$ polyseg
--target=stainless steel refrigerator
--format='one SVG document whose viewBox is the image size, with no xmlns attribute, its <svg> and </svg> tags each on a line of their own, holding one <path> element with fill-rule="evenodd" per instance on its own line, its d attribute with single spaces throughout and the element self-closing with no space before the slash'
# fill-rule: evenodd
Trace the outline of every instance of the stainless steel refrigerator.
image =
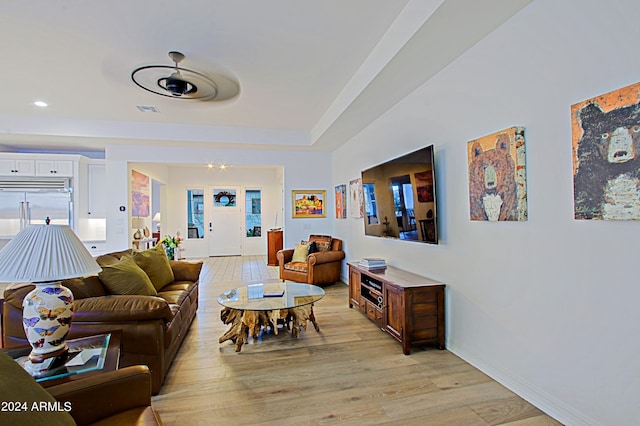
<svg viewBox="0 0 640 426">
<path fill-rule="evenodd" d="M 44 224 L 47 217 L 51 218 L 51 224 L 64 224 L 72 226 L 72 208 L 71 193 L 69 189 L 31 188 L 26 190 L 15 188 L 0 188 L 0 248 L 4 245 L 28 224 Z"/>
</svg>

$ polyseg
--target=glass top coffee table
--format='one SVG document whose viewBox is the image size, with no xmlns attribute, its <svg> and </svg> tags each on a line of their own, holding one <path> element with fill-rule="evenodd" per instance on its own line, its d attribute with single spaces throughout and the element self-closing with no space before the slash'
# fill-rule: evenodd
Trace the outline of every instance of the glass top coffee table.
<svg viewBox="0 0 640 426">
<path fill-rule="evenodd" d="M 313 312 L 313 304 L 323 298 L 326 292 L 320 287 L 307 284 L 288 282 L 266 282 L 246 285 L 230 289 L 219 295 L 217 300 L 224 308 L 221 313 L 221 320 L 226 324 L 231 324 L 231 328 L 219 339 L 220 344 L 231 339 L 236 345 L 236 352 L 240 352 L 242 346 L 248 339 L 249 331 L 255 340 L 262 328 L 270 328 L 277 335 L 279 323 L 285 324 L 287 328 L 292 324 L 292 333 L 295 338 L 299 335 L 300 328 L 306 329 L 307 319 L 312 322 L 316 331 L 320 331 Z"/>
</svg>

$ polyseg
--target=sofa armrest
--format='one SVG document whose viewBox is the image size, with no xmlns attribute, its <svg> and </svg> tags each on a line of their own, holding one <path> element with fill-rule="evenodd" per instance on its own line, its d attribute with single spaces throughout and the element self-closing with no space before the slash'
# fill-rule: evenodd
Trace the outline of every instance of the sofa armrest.
<svg viewBox="0 0 640 426">
<path fill-rule="evenodd" d="M 73 322 L 109 322 L 136 321 L 158 319 L 169 321 L 173 318 L 173 315 L 167 301 L 159 297 L 151 296 L 129 295 L 108 295 L 110 296 L 95 297 L 76 300 L 74 306 Z"/>
<path fill-rule="evenodd" d="M 63 404 L 68 401 L 71 408 L 70 414 L 78 424 L 89 424 L 127 410 L 138 407 L 146 407 L 151 405 L 151 377 L 149 369 L 146 365 L 137 365 L 111 371 L 53 386 L 46 389 L 55 399 Z"/>
<path fill-rule="evenodd" d="M 191 281 L 195 282 L 199 280 L 200 273 L 203 266 L 203 262 L 193 262 L 170 260 L 169 262 L 174 275 L 174 281 Z"/>
<path fill-rule="evenodd" d="M 340 261 L 346 257 L 343 251 L 327 251 L 325 252 L 315 252 L 309 255 L 307 260 L 309 266 L 314 265 L 333 262 Z"/>
</svg>

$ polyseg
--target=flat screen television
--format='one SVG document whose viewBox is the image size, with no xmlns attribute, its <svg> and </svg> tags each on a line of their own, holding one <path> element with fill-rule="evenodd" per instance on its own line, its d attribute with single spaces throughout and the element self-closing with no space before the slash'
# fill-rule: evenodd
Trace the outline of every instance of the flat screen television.
<svg viewBox="0 0 640 426">
<path fill-rule="evenodd" d="M 434 149 L 431 145 L 365 170 L 361 173 L 365 206 L 364 226 L 366 235 L 434 244 L 438 243 Z"/>
</svg>

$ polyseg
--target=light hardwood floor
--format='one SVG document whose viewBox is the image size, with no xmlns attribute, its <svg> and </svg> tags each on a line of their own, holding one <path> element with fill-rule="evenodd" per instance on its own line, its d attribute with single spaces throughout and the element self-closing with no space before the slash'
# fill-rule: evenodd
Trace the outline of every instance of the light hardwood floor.
<svg viewBox="0 0 640 426">
<path fill-rule="evenodd" d="M 559 425 L 555 421 L 490 378 L 449 352 L 430 347 L 414 348 L 409 356 L 403 355 L 400 345 L 357 311 L 348 307 L 346 284 L 336 284 L 325 288 L 326 296 L 316 304 L 314 309 L 321 333 L 316 333 L 311 324 L 296 340 L 287 332 L 265 335 L 255 342 L 251 339 L 238 354 L 232 342 L 218 343 L 218 339 L 227 329 L 219 319 L 220 307 L 216 300 L 218 294 L 245 281 L 277 279 L 277 267 L 267 267 L 264 256 L 207 258 L 201 276 L 198 314 L 174 361 L 159 395 L 153 397 L 153 405 L 167 425 L 310 425 L 333 424 L 372 425 L 387 424 L 410 425 Z"/>
</svg>

